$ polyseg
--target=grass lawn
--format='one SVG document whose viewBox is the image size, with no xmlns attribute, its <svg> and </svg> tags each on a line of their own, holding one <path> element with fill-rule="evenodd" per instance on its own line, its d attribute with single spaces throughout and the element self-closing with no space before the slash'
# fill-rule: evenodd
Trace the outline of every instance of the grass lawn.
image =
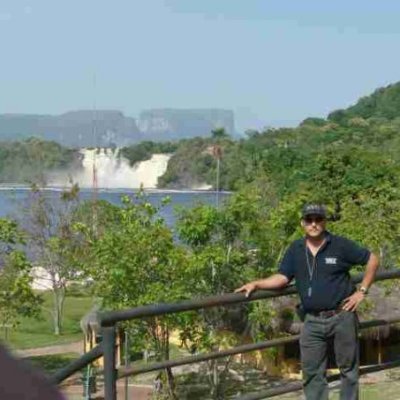
<svg viewBox="0 0 400 400">
<path fill-rule="evenodd" d="M 159 371 L 151 372 L 134 376 L 129 378 L 129 382 L 133 384 L 152 384 L 155 378 Z M 179 347 L 175 343 L 170 343 L 170 358 L 171 360 L 175 359 L 182 358 L 189 356 L 189 354 L 186 350 Z M 147 363 L 143 360 L 137 360 L 139 361 L 134 361 L 130 363 L 130 367 L 139 367 L 147 365 L 156 361 L 154 360 L 149 360 Z"/>
<path fill-rule="evenodd" d="M 20 349 L 40 347 L 73 342 L 82 339 L 82 334 L 79 323 L 80 319 L 91 309 L 93 302 L 93 297 L 85 296 L 66 296 L 64 315 L 63 333 L 59 336 L 53 335 L 52 316 L 50 313 L 52 301 L 52 292 L 43 292 L 44 299 L 43 308 L 40 319 L 28 318 L 23 318 L 18 326 L 14 329 L 9 330 L 6 342 L 9 346 L 15 349 Z M 0 332 L 1 337 L 4 341 L 5 337 L 4 328 Z"/>
</svg>

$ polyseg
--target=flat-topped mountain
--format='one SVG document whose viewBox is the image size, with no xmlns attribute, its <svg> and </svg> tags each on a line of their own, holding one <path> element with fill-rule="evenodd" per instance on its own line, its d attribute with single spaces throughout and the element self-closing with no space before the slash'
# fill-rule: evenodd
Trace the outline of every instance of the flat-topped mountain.
<svg viewBox="0 0 400 400">
<path fill-rule="evenodd" d="M 6 114 L 0 115 L 0 140 L 14 140 L 34 136 L 49 140 L 55 141 L 65 146 L 76 147 L 102 146 L 121 143 L 127 141 L 135 141 L 139 140 L 140 136 L 135 120 L 125 116 L 120 111 L 106 110 L 96 111 L 82 110 L 69 112 L 57 116 L 47 115 Z"/>
<path fill-rule="evenodd" d="M 144 111 L 139 115 L 138 126 L 140 131 L 143 132 L 147 139 L 154 140 L 171 140 L 196 137 L 209 136 L 211 130 L 218 128 L 223 127 L 228 134 L 234 134 L 234 114 L 232 110 L 214 109 L 154 109 Z"/>
<path fill-rule="evenodd" d="M 164 109 L 160 110 L 149 110 L 141 113 L 138 121 L 131 117 L 125 116 L 122 112 L 114 110 L 83 110 L 73 111 L 58 115 L 10 114 L 0 114 L 0 140 L 17 140 L 34 136 L 55 141 L 65 146 L 74 147 L 99 147 L 122 146 L 136 143 L 144 140 L 163 141 L 201 136 L 209 136 L 212 129 L 223 127 L 231 134 L 234 130 L 234 116 L 232 111 L 216 109 L 189 109 L 185 110 L 173 109 Z"/>
</svg>

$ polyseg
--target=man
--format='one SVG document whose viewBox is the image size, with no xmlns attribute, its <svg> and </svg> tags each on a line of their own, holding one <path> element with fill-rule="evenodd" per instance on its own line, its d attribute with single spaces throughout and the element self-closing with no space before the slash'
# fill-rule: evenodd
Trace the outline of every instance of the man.
<svg viewBox="0 0 400 400">
<path fill-rule="evenodd" d="M 276 289 L 285 287 L 294 278 L 301 301 L 301 305 L 305 314 L 305 318 L 300 340 L 301 358 L 304 391 L 307 400 L 328 400 L 328 386 L 326 378 L 327 354 L 327 343 L 333 341 L 336 362 L 341 374 L 341 400 L 358 400 L 359 359 L 358 354 L 358 319 L 355 311 L 366 295 L 374 279 L 379 263 L 377 256 L 347 239 L 329 233 L 326 229 L 326 208 L 319 204 L 310 204 L 303 207 L 301 224 L 305 233 L 305 238 L 293 242 L 288 249 L 281 263 L 278 273 L 268 278 L 251 282 L 236 290 L 249 296 L 252 291 L 259 289 Z M 366 270 L 360 287 L 356 289 L 350 279 L 349 271 L 352 266 L 366 264 Z"/>
</svg>

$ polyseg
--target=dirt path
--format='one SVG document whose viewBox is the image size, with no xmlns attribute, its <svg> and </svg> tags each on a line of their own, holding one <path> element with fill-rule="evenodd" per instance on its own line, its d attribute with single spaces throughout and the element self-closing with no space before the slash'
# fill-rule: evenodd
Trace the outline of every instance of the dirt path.
<svg viewBox="0 0 400 400">
<path fill-rule="evenodd" d="M 143 400 L 150 400 L 152 396 L 153 391 L 151 386 L 141 385 L 129 385 L 128 390 L 128 399 Z M 68 400 L 81 400 L 83 396 L 83 390 L 82 386 L 69 386 L 71 387 L 64 388 L 63 392 Z M 122 384 L 117 386 L 117 399 L 121 400 L 125 399 L 125 389 Z M 98 393 L 92 395 L 92 398 L 98 400 L 103 400 L 102 390 L 99 390 Z"/>
<path fill-rule="evenodd" d="M 83 354 L 83 345 L 81 341 L 77 342 L 63 344 L 36 348 L 20 350 L 17 350 L 13 353 L 17 356 L 22 358 L 36 356 L 48 355 L 68 353 L 72 353 Z"/>
</svg>

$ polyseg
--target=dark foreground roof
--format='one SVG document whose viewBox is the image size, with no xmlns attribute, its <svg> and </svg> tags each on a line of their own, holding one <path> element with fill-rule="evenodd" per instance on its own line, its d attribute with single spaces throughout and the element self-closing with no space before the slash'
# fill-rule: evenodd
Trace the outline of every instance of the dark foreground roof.
<svg viewBox="0 0 400 400">
<path fill-rule="evenodd" d="M 44 376 L 32 369 L 32 367 L 28 364 L 21 360 L 16 360 L 4 347 L 0 345 L 0 399 L 9 400 L 63 400 L 64 398 L 58 391 L 57 389 L 48 382 Z"/>
</svg>

